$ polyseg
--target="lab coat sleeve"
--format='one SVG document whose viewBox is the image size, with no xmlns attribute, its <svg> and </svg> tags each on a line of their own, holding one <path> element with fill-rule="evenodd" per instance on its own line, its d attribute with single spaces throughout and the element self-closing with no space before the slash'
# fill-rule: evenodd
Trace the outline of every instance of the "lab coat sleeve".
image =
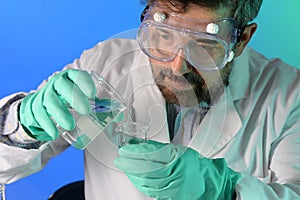
<svg viewBox="0 0 300 200">
<path fill-rule="evenodd" d="M 242 175 L 241 179 L 236 186 L 235 190 L 237 195 L 237 200 L 266 200 L 273 199 L 271 200 L 288 199 L 299 199 L 300 191 L 300 183 L 287 183 L 283 184 L 277 183 L 266 183 L 260 180 L 255 177 L 247 175 Z"/>
<path fill-rule="evenodd" d="M 241 180 L 237 184 L 235 189 L 237 193 L 238 199 L 245 200 L 263 200 L 270 199 L 274 200 L 281 199 L 300 199 L 300 99 L 298 94 L 293 101 L 292 105 L 289 110 L 288 118 L 280 120 L 286 120 L 279 136 L 273 141 L 270 154 L 269 171 L 269 180 L 260 180 L 255 177 L 243 174 Z"/>
<path fill-rule="evenodd" d="M 18 109 L 20 102 L 26 95 L 25 93 L 18 93 L 5 97 L 0 100 L 0 170 L 0 182 L 5 184 L 10 183 L 27 176 L 38 171 L 44 167 L 49 159 L 63 151 L 68 145 L 64 140 L 60 138 L 55 141 L 42 144 L 41 142 L 35 140 L 30 138 L 23 129 L 18 119 Z"/>
</svg>

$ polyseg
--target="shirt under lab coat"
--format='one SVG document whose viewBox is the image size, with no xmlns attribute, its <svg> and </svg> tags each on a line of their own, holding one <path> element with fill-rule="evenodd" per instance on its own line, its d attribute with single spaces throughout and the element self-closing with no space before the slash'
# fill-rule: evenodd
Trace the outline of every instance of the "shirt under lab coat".
<svg viewBox="0 0 300 200">
<path fill-rule="evenodd" d="M 237 57 L 234 61 L 228 87 L 218 103 L 210 109 L 199 126 L 188 146 L 196 150 L 201 154 L 209 158 L 225 158 L 230 168 L 241 173 L 242 177 L 235 189 L 239 198 L 244 200 L 289 199 L 300 199 L 300 101 L 299 97 L 300 79 L 299 71 L 277 59 L 269 60 L 251 48 L 247 47 L 241 56 Z M 165 142 L 170 142 L 166 117 L 165 102 L 153 80 L 148 59 L 139 48 L 135 40 L 121 39 L 113 39 L 98 44 L 90 50 L 84 51 L 80 58 L 63 69 L 72 68 L 93 71 L 107 79 L 116 89 L 134 108 L 133 114 L 136 120 L 150 124 L 149 139 Z M 117 156 L 117 147 L 112 136 L 107 133 L 101 133 L 85 151 L 85 194 L 87 200 L 118 200 L 122 199 L 131 200 L 152 199 L 139 192 L 128 179 L 125 174 L 114 167 L 113 161 Z M 66 142 L 60 138 L 52 142 L 45 143 L 38 148 L 29 150 L 0 143 L 0 182 L 9 183 L 29 175 L 43 168 L 47 161 L 68 147 Z M 26 93 L 17 93 L 4 98 L 0 102 L 2 107 L 1 128 L 3 134 L 16 139 L 24 140 L 24 131 L 17 120 L 18 105 Z"/>
</svg>

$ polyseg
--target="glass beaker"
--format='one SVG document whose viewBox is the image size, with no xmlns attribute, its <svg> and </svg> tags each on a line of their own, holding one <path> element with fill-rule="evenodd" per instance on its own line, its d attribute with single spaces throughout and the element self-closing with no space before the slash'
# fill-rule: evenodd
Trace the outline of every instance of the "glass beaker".
<svg viewBox="0 0 300 200">
<path fill-rule="evenodd" d="M 116 130 L 116 131 L 118 135 L 118 146 L 119 148 L 123 146 L 128 145 L 132 139 L 138 139 L 137 141 L 140 143 L 146 143 L 148 138 L 148 136 L 149 126 L 145 124 L 137 122 L 131 121 L 125 121 L 127 122 L 118 123 Z M 143 140 L 138 140 L 141 139 Z"/>
<path fill-rule="evenodd" d="M 92 107 L 92 112 L 88 115 L 82 115 L 80 114 L 70 106 L 68 108 L 74 118 L 76 125 L 75 129 L 71 131 L 67 131 L 58 126 L 61 136 L 73 146 L 78 149 L 84 149 L 100 134 L 104 131 L 106 127 L 110 125 L 111 122 L 119 122 L 126 119 L 130 116 L 130 109 L 127 105 L 125 101 L 119 94 L 103 77 L 99 77 L 93 72 L 91 72 L 91 76 L 95 84 L 96 88 L 96 94 L 95 98 L 90 100 Z"/>
</svg>

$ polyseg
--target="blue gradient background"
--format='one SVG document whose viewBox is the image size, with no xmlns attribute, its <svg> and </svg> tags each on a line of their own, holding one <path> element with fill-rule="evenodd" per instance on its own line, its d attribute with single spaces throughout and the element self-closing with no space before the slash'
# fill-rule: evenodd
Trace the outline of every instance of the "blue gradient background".
<svg viewBox="0 0 300 200">
<path fill-rule="evenodd" d="M 138 27 L 140 14 L 143 8 L 137 1 L 105 1 L 87 0 L 83 1 L 75 0 L 31 0 L 27 1 L 11 0 L 0 0 L 0 61 L 1 65 L 0 94 L 1 98 L 9 94 L 20 91 L 28 91 L 37 87 L 41 81 L 49 76 L 53 71 L 58 70 L 78 57 L 83 50 L 90 48 L 100 41 L 122 31 Z M 300 2 L 296 0 L 281 1 L 277 0 L 268 0 L 263 3 L 261 13 L 255 21 L 259 23 L 259 27 L 250 45 L 268 57 L 280 57 L 286 62 L 294 66 L 300 67 L 300 58 L 299 51 L 300 41 L 299 37 L 300 29 L 299 19 L 300 15 L 297 11 L 300 7 Z M 37 200 L 46 199 L 54 191 L 61 186 L 73 181 L 83 178 L 83 153 L 71 147 L 66 151 L 50 161 L 42 171 L 11 184 L 7 185 L 7 200 Z"/>
</svg>

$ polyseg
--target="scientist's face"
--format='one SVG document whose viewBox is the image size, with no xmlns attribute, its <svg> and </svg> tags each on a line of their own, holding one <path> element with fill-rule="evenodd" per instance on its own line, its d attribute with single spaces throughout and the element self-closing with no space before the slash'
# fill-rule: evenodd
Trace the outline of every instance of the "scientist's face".
<svg viewBox="0 0 300 200">
<path fill-rule="evenodd" d="M 150 56 L 150 61 L 155 81 L 167 102 L 181 105 L 186 107 L 195 105 L 202 101 L 209 103 L 215 102 L 223 94 L 225 85 L 227 84 L 231 69 L 230 64 L 224 63 L 225 67 L 220 70 L 207 71 L 198 69 L 190 62 L 188 60 L 186 55 L 188 51 L 195 49 L 199 52 L 204 50 L 197 49 L 198 43 L 202 43 L 204 40 L 192 45 L 184 39 L 177 37 L 176 24 L 170 24 L 171 27 L 175 27 L 174 32 L 170 33 L 167 23 L 166 28 L 163 27 L 159 29 L 159 37 L 163 39 L 152 42 L 155 44 L 170 40 L 170 35 L 174 37 L 172 41 L 165 45 L 167 49 L 171 46 L 174 46 L 171 48 L 177 48 L 176 53 L 172 52 L 172 58 L 164 60 L 154 58 Z M 228 16 L 228 12 L 222 8 L 212 11 L 198 6 L 192 5 L 184 13 L 176 11 L 176 15 L 179 15 L 180 19 L 184 21 L 179 24 L 185 24 L 184 20 L 188 19 L 185 23 L 189 24 L 194 22 L 189 19 L 196 20 L 209 20 L 213 21 Z M 158 11 L 164 15 L 154 16 L 154 21 L 158 20 L 158 22 L 165 17 L 172 17 L 170 13 L 175 12 L 177 8 L 169 9 L 173 6 L 167 7 L 159 5 Z M 151 54 L 160 56 L 161 55 L 170 57 L 169 52 L 162 50 L 153 50 L 154 48 L 148 51 Z M 211 60 L 217 61 L 218 57 L 223 52 L 218 52 L 218 49 L 213 49 L 212 52 L 215 57 L 207 59 L 208 61 L 202 62 L 208 65 Z M 196 60 L 201 58 L 209 57 L 209 55 L 198 55 L 188 52 Z M 149 26 L 148 29 L 157 32 L 157 29 L 154 23 L 153 28 Z M 155 34 L 150 33 L 148 37 L 153 40 Z M 182 45 L 184 42 L 189 43 L 189 45 Z M 181 45 L 176 45 L 178 41 L 180 41 Z M 207 39 L 205 39 L 205 44 L 208 44 Z M 210 43 L 216 42 L 213 39 Z M 165 32 L 169 34 L 166 36 Z M 180 27 L 178 30 L 182 30 Z"/>
</svg>

